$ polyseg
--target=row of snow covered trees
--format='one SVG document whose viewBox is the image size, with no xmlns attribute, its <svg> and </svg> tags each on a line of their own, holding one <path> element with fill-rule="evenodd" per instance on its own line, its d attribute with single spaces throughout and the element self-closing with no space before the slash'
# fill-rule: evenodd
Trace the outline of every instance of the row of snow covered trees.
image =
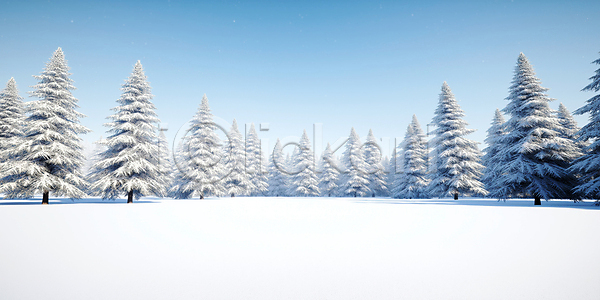
<svg viewBox="0 0 600 300">
<path fill-rule="evenodd" d="M 317 160 L 305 131 L 291 156 L 285 156 L 279 139 L 273 150 L 264 153 L 253 124 L 244 140 L 235 120 L 222 142 L 205 95 L 185 135 L 171 156 L 164 133 L 157 135 L 156 125 L 159 121 L 152 103 L 152 94 L 141 64 L 137 62 L 131 75 L 122 86 L 122 94 L 107 125 L 109 136 L 101 142 L 103 149 L 94 155 L 88 174 L 82 174 L 83 158 L 79 135 L 90 131 L 78 122 L 83 115 L 76 111 L 77 101 L 70 92 L 74 89 L 63 53 L 60 47 L 53 55 L 30 94 L 39 99 L 24 104 L 12 78 L 0 95 L 0 191 L 8 198 L 26 198 L 42 193 L 42 202 L 48 204 L 49 194 L 77 198 L 94 195 L 110 200 L 127 194 L 128 202 L 145 195 L 167 196 L 181 199 L 185 198 L 228 195 L 271 196 L 387 196 L 398 198 L 421 198 L 455 196 L 488 196 L 500 199 L 519 197 L 533 197 L 538 205 L 540 198 L 600 199 L 600 146 L 596 138 L 600 133 L 600 95 L 591 98 L 576 114 L 590 113 L 590 123 L 579 129 L 567 109 L 561 104 L 558 112 L 548 106 L 550 100 L 524 54 L 519 56 L 506 107 L 502 111 L 511 118 L 505 122 L 501 112 L 497 109 L 486 139 L 487 147 L 482 155 L 475 142 L 466 138 L 473 130 L 468 128 L 462 111 L 448 85 L 444 82 L 432 124 L 434 136 L 429 143 L 415 116 L 406 131 L 405 138 L 390 158 L 383 158 L 376 139 L 371 130 L 364 144 L 353 128 L 341 156 L 337 157 L 329 145 Z M 600 68 L 590 83 L 584 90 L 600 91 Z"/>
</svg>

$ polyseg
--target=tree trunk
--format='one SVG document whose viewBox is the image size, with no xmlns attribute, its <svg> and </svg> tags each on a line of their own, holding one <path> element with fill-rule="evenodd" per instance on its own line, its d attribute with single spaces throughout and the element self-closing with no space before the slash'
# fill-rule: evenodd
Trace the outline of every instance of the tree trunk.
<svg viewBox="0 0 600 300">
<path fill-rule="evenodd" d="M 539 195 L 535 195 L 534 198 L 534 205 L 541 205 L 541 199 Z"/>
<path fill-rule="evenodd" d="M 231 197 L 235 197 L 234 193 L 231 193 Z"/>
<path fill-rule="evenodd" d="M 200 200 L 204 199 L 204 194 L 202 193 L 200 193 Z"/>
<path fill-rule="evenodd" d="M 459 196 L 458 192 L 455 192 L 454 195 L 454 200 L 458 200 L 458 196 Z"/>
<path fill-rule="evenodd" d="M 44 191 L 43 193 L 42 204 L 44 205 L 48 205 L 49 203 L 49 191 Z"/>
<path fill-rule="evenodd" d="M 131 189 L 128 193 L 128 196 L 127 203 L 133 203 L 133 192 Z"/>
</svg>

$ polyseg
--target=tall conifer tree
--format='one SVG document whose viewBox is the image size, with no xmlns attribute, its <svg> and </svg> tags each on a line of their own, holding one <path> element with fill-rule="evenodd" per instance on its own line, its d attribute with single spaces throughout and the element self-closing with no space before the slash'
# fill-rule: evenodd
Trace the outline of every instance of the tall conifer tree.
<svg viewBox="0 0 600 300">
<path fill-rule="evenodd" d="M 483 167 L 480 163 L 481 154 L 475 142 L 464 137 L 475 130 L 465 128 L 468 124 L 463 120 L 464 114 L 448 85 L 444 82 L 433 121 L 436 127 L 434 132 L 435 136 L 432 142 L 435 147 L 433 161 L 434 166 L 429 187 L 429 191 L 432 196 L 442 197 L 452 195 L 457 199 L 459 194 L 468 195 L 483 195 L 488 194 L 479 180 Z"/>
<path fill-rule="evenodd" d="M 21 198 L 30 196 L 25 189 L 17 184 L 19 178 L 16 174 L 12 174 L 8 172 L 25 153 L 15 151 L 24 140 L 23 134 L 24 128 L 24 115 L 23 98 L 19 94 L 15 80 L 12 77 L 7 83 L 6 88 L 0 92 L 0 191 L 4 192 L 6 197 L 15 198 Z M 18 171 L 14 168 L 12 172 Z"/>
<path fill-rule="evenodd" d="M 132 203 L 134 198 L 149 195 L 162 196 L 166 194 L 164 176 L 159 165 L 159 147 L 157 143 L 156 126 L 159 120 L 155 112 L 155 107 L 151 100 L 153 96 L 141 63 L 137 61 L 130 76 L 121 87 L 122 92 L 121 97 L 117 100 L 118 106 L 112 109 L 116 112 L 108 118 L 113 121 L 104 125 L 110 128 L 107 132 L 109 136 L 104 141 L 107 149 L 100 154 L 100 159 L 94 166 L 90 176 L 94 193 L 105 199 L 114 199 L 120 195 L 127 195 L 127 202 Z"/>
<path fill-rule="evenodd" d="M 560 134 L 561 128 L 560 123 L 553 110 L 549 107 L 548 103 L 553 100 L 545 94 L 548 89 L 541 86 L 541 82 L 536 76 L 533 68 L 526 57 L 521 53 L 518 58 L 517 64 L 509 94 L 506 100 L 510 101 L 503 111 L 511 116 L 506 123 L 506 133 L 501 140 L 504 145 L 502 152 L 503 174 L 499 179 L 497 190 L 499 198 L 516 197 L 534 197 L 536 206 L 541 204 L 540 199 L 560 198 L 567 197 L 574 183 L 574 179 L 567 170 L 570 161 L 575 158 L 573 155 L 575 147 L 573 141 L 565 138 Z"/>
<path fill-rule="evenodd" d="M 87 184 L 81 173 L 84 158 L 79 135 L 90 131 L 79 122 L 84 115 L 76 111 L 78 101 L 70 91 L 75 89 L 70 78 L 69 68 L 61 48 L 58 48 L 40 75 L 33 76 L 40 82 L 33 86 L 34 91 L 30 92 L 32 96 L 39 99 L 28 103 L 26 107 L 28 115 L 25 121 L 27 128 L 24 134 L 24 140 L 14 151 L 24 154 L 18 162 L 14 164 L 9 172 L 17 178 L 16 185 L 23 194 L 42 193 L 42 204 L 48 204 L 50 192 L 58 196 L 67 196 L 73 198 L 80 198 L 86 196 L 84 191 Z"/>
<path fill-rule="evenodd" d="M 578 158 L 572 165 L 570 170 L 575 173 L 580 175 L 579 182 L 574 191 L 579 194 L 592 199 L 596 199 L 596 205 L 600 205 L 600 138 L 600 100 L 600 94 L 597 94 L 586 101 L 584 106 L 575 111 L 575 114 L 581 115 L 589 112 L 589 123 L 584 126 L 579 130 L 578 137 L 579 142 L 585 143 L 584 151 L 584 155 Z M 595 71 L 593 76 L 589 78 L 592 82 L 582 89 L 584 91 L 591 91 L 596 93 L 600 91 L 600 68 Z M 600 66 L 600 58 L 592 62 Z"/>
<path fill-rule="evenodd" d="M 483 175 L 481 180 L 485 187 L 490 192 L 489 197 L 496 197 L 501 198 L 496 194 L 498 181 L 502 175 L 504 166 L 503 166 L 500 153 L 504 146 L 502 143 L 502 138 L 505 132 L 504 125 L 505 127 L 505 120 L 500 110 L 496 109 L 490 128 L 487 131 L 487 135 L 485 142 L 489 145 L 484 150 L 484 155 L 482 159 L 482 162 L 485 168 L 483 171 Z"/>
<path fill-rule="evenodd" d="M 426 162 L 427 154 L 425 136 L 415 115 L 413 115 L 412 121 L 408 128 L 404 139 L 402 143 L 402 149 L 400 154 L 402 163 L 402 170 L 397 182 L 396 192 L 393 196 L 396 198 L 428 198 L 427 189 L 428 182 L 426 170 Z"/>
</svg>

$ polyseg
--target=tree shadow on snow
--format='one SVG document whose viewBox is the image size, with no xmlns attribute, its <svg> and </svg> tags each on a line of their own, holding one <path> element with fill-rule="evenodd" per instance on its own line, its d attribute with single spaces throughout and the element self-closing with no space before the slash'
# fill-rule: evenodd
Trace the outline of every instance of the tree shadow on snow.
<svg viewBox="0 0 600 300">
<path fill-rule="evenodd" d="M 600 210 L 600 206 L 595 205 L 595 200 L 584 200 L 584 202 L 573 202 L 572 200 L 560 199 L 546 201 L 542 200 L 542 206 L 534 206 L 534 199 L 508 199 L 505 201 L 498 201 L 497 199 L 473 198 L 463 198 L 456 201 L 451 198 L 415 199 L 404 199 L 382 198 L 374 198 L 370 199 L 364 198 L 362 199 L 356 199 L 356 202 L 361 203 L 399 204 L 426 205 L 452 205 L 475 206 L 498 207 L 529 207 L 533 208 L 540 207 L 565 208 L 585 209 Z"/>
<path fill-rule="evenodd" d="M 127 204 L 127 199 L 104 200 L 101 198 L 85 198 L 81 199 L 59 198 L 49 198 L 49 205 L 64 204 L 113 204 L 118 203 Z M 7 200 L 0 199 L 0 206 L 7 205 L 41 205 L 42 199 L 35 197 L 37 198 L 23 199 L 5 199 Z M 140 203 L 160 203 L 160 198 L 153 198 L 147 199 L 143 198 L 139 200 L 134 200 L 133 204 Z"/>
</svg>

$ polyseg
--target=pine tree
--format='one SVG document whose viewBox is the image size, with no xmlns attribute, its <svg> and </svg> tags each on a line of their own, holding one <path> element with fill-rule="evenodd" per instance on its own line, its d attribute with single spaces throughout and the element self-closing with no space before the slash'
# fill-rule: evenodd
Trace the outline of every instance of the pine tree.
<svg viewBox="0 0 600 300">
<path fill-rule="evenodd" d="M 321 195 L 329 197 L 336 195 L 338 189 L 339 173 L 335 166 L 336 162 L 330 144 L 328 143 L 326 148 L 322 157 L 322 171 L 320 175 L 319 182 L 319 190 L 321 191 Z"/>
<path fill-rule="evenodd" d="M 561 102 L 559 105 L 559 109 L 556 113 L 559 124 L 559 132 L 562 137 L 573 143 L 573 147 L 566 148 L 565 151 L 570 152 L 565 156 L 569 158 L 568 165 L 570 167 L 576 159 L 582 156 L 586 143 L 577 140 L 579 136 L 578 133 L 580 129 L 568 109 Z M 568 179 L 573 184 L 570 190 L 566 192 L 566 197 L 577 202 L 580 200 L 580 195 L 574 192 L 573 190 L 577 184 L 578 179 L 578 175 L 574 173 L 569 169 L 567 169 Z"/>
<path fill-rule="evenodd" d="M 371 129 L 369 132 L 364 148 L 365 161 L 367 168 L 367 179 L 369 182 L 369 187 L 371 190 L 371 197 L 380 196 L 388 196 L 388 191 L 386 183 L 386 178 L 385 169 L 382 163 L 382 156 L 380 148 L 374 135 Z"/>
<path fill-rule="evenodd" d="M 172 168 L 173 179 L 170 187 L 167 193 L 169 197 L 177 199 L 190 199 L 194 191 L 195 190 L 185 189 L 187 185 L 188 181 L 187 174 L 191 173 L 190 172 L 189 163 L 188 165 L 186 155 L 184 155 L 184 147 L 182 139 L 175 148 L 172 156 L 173 160 L 173 170 Z"/>
<path fill-rule="evenodd" d="M 285 167 L 286 169 L 284 158 L 283 159 L 282 147 L 279 139 L 278 138 L 273 151 L 270 156 L 270 160 L 268 180 L 268 187 L 269 189 L 268 194 L 271 196 L 279 197 L 287 195 L 287 175 L 285 172 Z"/>
<path fill-rule="evenodd" d="M 345 171 L 340 178 L 340 195 L 354 197 L 361 196 L 361 197 L 371 193 L 371 189 L 369 187 L 369 182 L 367 178 L 367 173 L 368 169 L 365 162 L 365 159 L 360 139 L 354 128 L 352 127 L 350 136 L 346 144 L 346 148 L 343 154 L 343 162 Z"/>
<path fill-rule="evenodd" d="M 18 153 L 25 154 L 7 171 L 17 179 L 14 186 L 19 187 L 19 195 L 38 193 L 43 193 L 42 204 L 48 204 L 50 191 L 59 196 L 67 196 L 73 198 L 80 198 L 86 196 L 84 191 L 87 184 L 80 171 L 83 164 L 83 158 L 80 134 L 90 132 L 87 128 L 80 124 L 79 118 L 85 116 L 76 111 L 78 101 L 70 91 L 75 89 L 70 78 L 69 68 L 60 47 L 58 48 L 40 75 L 34 76 L 40 82 L 33 86 L 34 90 L 29 94 L 40 99 L 30 102 L 26 107 L 28 116 L 25 121 L 27 127 L 23 142 L 14 150 Z"/>
<path fill-rule="evenodd" d="M 100 159 L 94 166 L 90 176 L 94 193 L 105 199 L 114 199 L 120 195 L 127 195 L 127 203 L 133 203 L 133 199 L 148 195 L 165 196 L 165 187 L 164 176 L 158 163 L 160 150 L 157 144 L 156 128 L 155 124 L 159 122 L 152 99 L 151 89 L 141 63 L 137 60 L 131 75 L 122 86 L 121 98 L 117 100 L 118 106 L 112 109 L 116 112 L 108 117 L 113 122 L 106 123 L 108 136 L 105 141 L 106 150 L 100 154 Z"/>
<path fill-rule="evenodd" d="M 234 118 L 232 126 L 228 134 L 224 150 L 225 168 L 224 186 L 226 194 L 233 196 L 237 195 L 247 195 L 255 188 L 245 168 L 245 155 L 243 139 L 238 127 L 236 120 Z"/>
<path fill-rule="evenodd" d="M 292 177 L 291 184 L 293 195 L 300 196 L 318 196 L 320 193 L 318 186 L 318 179 L 315 173 L 314 157 L 310 145 L 310 141 L 306 132 L 304 131 L 299 143 L 299 149 L 298 153 L 295 157 L 295 165 L 297 169 L 297 173 Z"/>
<path fill-rule="evenodd" d="M 470 195 L 483 195 L 488 194 L 479 180 L 483 167 L 480 163 L 481 154 L 477 147 L 477 143 L 464 137 L 475 130 L 465 128 L 468 124 L 463 120 L 464 114 L 446 82 L 443 82 L 439 103 L 433 121 L 436 127 L 434 132 L 435 136 L 432 142 L 435 146 L 434 153 L 434 171 L 431 175 L 431 180 L 429 192 L 432 196 L 442 197 L 452 195 L 457 199 L 459 194 Z"/>
<path fill-rule="evenodd" d="M 496 197 L 501 198 L 496 193 L 498 189 L 497 186 L 498 180 L 502 174 L 503 166 L 500 153 L 504 146 L 501 141 L 504 134 L 505 121 L 503 116 L 500 111 L 501 110 L 496 109 L 495 114 L 490 127 L 487 131 L 487 136 L 485 140 L 488 146 L 484 150 L 484 155 L 482 159 L 482 162 L 485 168 L 481 180 L 485 187 L 490 192 L 489 197 Z"/>
<path fill-rule="evenodd" d="M 159 155 L 158 166 L 159 164 L 161 174 L 163 174 L 164 190 L 166 191 L 172 186 L 173 180 L 173 165 L 169 149 L 169 144 L 165 135 L 165 131 L 160 128 L 159 129 L 158 143 L 159 147 Z"/>
<path fill-rule="evenodd" d="M 204 95 L 197 111 L 190 123 L 190 127 L 183 141 L 183 146 L 181 156 L 180 167 L 176 175 L 175 184 L 169 192 L 177 198 L 183 197 L 186 198 L 198 196 L 202 199 L 207 195 L 220 195 L 224 192 L 224 188 L 222 184 L 222 171 L 220 162 L 222 158 L 222 146 L 219 138 L 216 132 L 216 128 L 206 95 Z"/>
<path fill-rule="evenodd" d="M 413 115 L 412 121 L 408 128 L 404 139 L 402 143 L 402 149 L 400 154 L 402 163 L 402 173 L 397 182 L 397 187 L 393 196 L 396 198 L 428 198 L 427 189 L 428 182 L 426 168 L 427 148 L 424 134 L 415 115 Z"/>
<path fill-rule="evenodd" d="M 0 190 L 4 192 L 7 197 L 12 196 L 12 198 L 24 198 L 29 196 L 24 188 L 18 185 L 19 177 L 14 174 L 7 172 L 22 158 L 25 153 L 20 153 L 16 150 L 18 145 L 22 144 L 24 140 L 24 114 L 23 99 L 19 94 L 14 77 L 7 82 L 6 88 L 0 92 Z"/>
<path fill-rule="evenodd" d="M 267 178 L 265 175 L 263 168 L 263 156 L 261 148 L 261 142 L 256 132 L 254 124 L 252 123 L 249 130 L 246 141 L 246 169 L 254 188 L 249 194 L 253 196 L 260 196 L 265 194 L 268 190 Z"/>
<path fill-rule="evenodd" d="M 596 200 L 596 205 L 600 205 L 600 139 L 598 138 L 600 135 L 600 93 L 587 100 L 585 105 L 573 113 L 580 115 L 588 113 L 590 122 L 580 129 L 578 133 L 578 141 L 585 144 L 584 151 L 584 155 L 576 159 L 571 166 L 570 171 L 579 175 L 579 182 L 574 189 L 574 193 Z M 589 78 L 592 82 L 582 89 L 586 91 L 600 92 L 600 68 L 595 71 L 595 75 Z M 600 65 L 600 59 L 596 59 L 593 63 Z"/>
<path fill-rule="evenodd" d="M 560 133 L 561 127 L 557 117 L 548 104 L 551 99 L 545 93 L 548 89 L 542 86 L 527 58 L 521 52 L 519 56 L 509 95 L 506 100 L 510 101 L 503 111 L 511 116 L 506 123 L 506 133 L 501 140 L 505 146 L 501 153 L 501 159 L 503 166 L 503 175 L 499 179 L 496 191 L 500 198 L 515 197 L 534 197 L 536 206 L 540 204 L 540 198 L 548 199 L 566 197 L 575 181 L 566 169 L 573 158 L 572 154 L 575 147 L 573 141 L 563 138 Z"/>
<path fill-rule="evenodd" d="M 399 192 L 398 187 L 401 179 L 400 178 L 402 168 L 398 164 L 398 149 L 401 150 L 400 145 L 395 145 L 393 152 L 389 160 L 388 165 L 388 170 L 387 183 L 390 194 L 393 198 Z"/>
</svg>

